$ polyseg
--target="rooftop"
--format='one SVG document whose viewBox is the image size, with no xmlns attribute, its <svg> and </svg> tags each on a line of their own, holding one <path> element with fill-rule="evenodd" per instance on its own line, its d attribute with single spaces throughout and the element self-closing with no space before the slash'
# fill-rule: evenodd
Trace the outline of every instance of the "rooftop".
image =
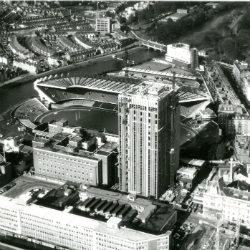
<svg viewBox="0 0 250 250">
<path fill-rule="evenodd" d="M 171 92 L 172 88 L 172 85 L 170 84 L 168 85 L 163 83 L 155 82 L 151 81 L 153 82 L 146 81 L 148 82 L 144 82 L 134 87 L 133 88 L 126 92 L 126 96 L 130 95 L 131 96 L 140 96 L 144 98 L 148 98 L 152 99 L 153 98 L 157 100 L 158 100 L 162 98 Z"/>
<path fill-rule="evenodd" d="M 22 211 L 23 214 L 29 214 L 39 218 L 47 219 L 47 220 L 52 222 L 55 221 L 60 221 L 62 225 L 70 225 L 71 228 L 77 226 L 79 231 L 80 228 L 87 228 L 91 230 L 115 237 L 119 237 L 125 240 L 138 242 L 139 241 L 143 241 L 151 239 L 158 238 L 156 235 L 145 233 L 135 230 L 130 229 L 122 226 L 119 230 L 115 229 L 108 228 L 106 223 L 89 218 L 62 211 L 57 210 L 34 204 L 30 204 L 29 206 L 25 206 L 18 204 L 18 199 L 11 199 L 0 195 L 0 203 L 3 204 L 5 208 L 13 210 L 17 210 Z M 170 235 L 170 232 L 167 232 L 166 235 Z"/>
<path fill-rule="evenodd" d="M 132 201 L 128 200 L 127 195 L 122 194 L 118 192 L 115 192 L 107 190 L 97 188 L 93 187 L 91 187 L 87 189 L 86 193 L 91 196 L 98 197 L 102 197 L 103 199 L 119 201 L 117 202 L 124 204 L 128 204 L 132 206 L 138 206 L 145 207 L 152 204 L 152 201 L 146 199 L 140 198 L 136 198 L 135 201 Z"/>
<path fill-rule="evenodd" d="M 99 78 L 83 77 L 79 77 L 61 78 L 51 79 L 54 77 L 50 76 L 52 77 L 47 78 L 49 77 L 40 78 L 38 81 L 38 85 L 47 86 L 51 86 L 63 88 L 65 89 L 71 87 L 79 87 L 104 91 L 107 91 L 116 93 L 127 92 L 131 87 L 136 86 L 139 82 L 140 84 L 141 80 L 129 79 L 125 79 L 117 77 L 109 77 L 111 76 Z"/>
</svg>

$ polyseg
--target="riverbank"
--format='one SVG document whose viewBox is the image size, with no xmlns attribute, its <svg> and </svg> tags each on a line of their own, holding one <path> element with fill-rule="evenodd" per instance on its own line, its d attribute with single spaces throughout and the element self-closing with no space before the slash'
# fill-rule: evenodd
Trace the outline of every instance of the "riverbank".
<svg viewBox="0 0 250 250">
<path fill-rule="evenodd" d="M 0 91 L 3 91 L 2 92 L 7 89 L 18 86 L 18 85 L 23 84 L 29 81 L 32 81 L 45 76 L 50 75 L 56 74 L 63 73 L 66 71 L 77 69 L 83 67 L 87 67 L 92 65 L 98 62 L 105 61 L 104 59 L 111 58 L 112 58 L 113 54 L 117 54 L 120 55 L 127 49 L 128 53 L 133 51 L 139 48 L 139 46 L 137 45 L 130 45 L 128 46 L 113 52 L 110 52 L 104 55 L 98 55 L 90 58 L 90 59 L 80 62 L 60 67 L 61 68 L 57 68 L 41 73 L 37 74 L 33 74 L 29 73 L 9 80 L 2 83 L 0 83 Z"/>
</svg>

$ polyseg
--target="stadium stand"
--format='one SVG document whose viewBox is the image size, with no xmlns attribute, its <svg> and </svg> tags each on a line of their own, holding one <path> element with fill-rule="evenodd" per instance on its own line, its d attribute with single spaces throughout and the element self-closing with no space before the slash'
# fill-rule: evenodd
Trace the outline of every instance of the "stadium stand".
<svg viewBox="0 0 250 250">
<path fill-rule="evenodd" d="M 108 103 L 117 103 L 118 94 L 122 92 L 126 92 L 132 87 L 138 84 L 144 80 L 142 79 L 125 78 L 121 77 L 115 76 L 108 75 L 110 76 L 86 77 L 67 77 L 51 76 L 40 79 L 37 84 L 37 87 L 48 96 L 56 103 L 64 100 L 75 99 L 85 99 L 98 101 Z M 206 93 L 200 91 L 189 87 L 181 87 L 178 92 L 179 101 L 181 104 L 193 102 L 190 106 L 187 104 L 182 106 L 182 115 L 186 117 L 190 116 L 196 110 L 204 106 L 206 100 L 208 102 L 209 98 Z"/>
</svg>

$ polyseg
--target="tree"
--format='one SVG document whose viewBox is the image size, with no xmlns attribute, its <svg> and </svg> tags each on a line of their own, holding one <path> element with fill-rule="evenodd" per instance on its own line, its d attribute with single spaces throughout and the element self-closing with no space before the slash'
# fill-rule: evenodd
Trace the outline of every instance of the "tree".
<svg viewBox="0 0 250 250">
<path fill-rule="evenodd" d="M 216 149 L 216 156 L 217 160 L 219 160 L 223 159 L 226 153 L 226 148 L 224 143 L 222 143 L 218 145 Z"/>
<path fill-rule="evenodd" d="M 135 15 L 131 14 L 128 19 L 128 22 L 132 23 L 137 21 L 137 17 Z"/>
<path fill-rule="evenodd" d="M 233 10 L 231 14 L 233 18 L 234 16 L 234 18 L 237 17 L 242 14 L 242 13 L 240 9 L 236 9 L 234 10 Z"/>
<path fill-rule="evenodd" d="M 245 29 L 247 30 L 250 29 L 250 11 L 248 10 L 243 16 L 239 22 L 238 25 L 238 30 Z"/>
<path fill-rule="evenodd" d="M 236 55 L 236 50 L 235 43 L 234 39 L 230 38 L 230 37 L 224 39 L 221 45 L 225 55 L 230 58 L 234 59 Z"/>
<path fill-rule="evenodd" d="M 108 17 L 114 18 L 115 17 L 115 13 L 111 12 L 112 11 L 107 11 L 106 14 L 107 18 Z"/>
<path fill-rule="evenodd" d="M 120 23 L 125 23 L 126 22 L 126 18 L 121 16 L 120 17 L 119 15 L 118 20 Z"/>
<path fill-rule="evenodd" d="M 121 70 L 123 67 L 123 62 L 119 60 L 116 60 L 113 64 L 114 69 L 117 70 Z"/>
</svg>

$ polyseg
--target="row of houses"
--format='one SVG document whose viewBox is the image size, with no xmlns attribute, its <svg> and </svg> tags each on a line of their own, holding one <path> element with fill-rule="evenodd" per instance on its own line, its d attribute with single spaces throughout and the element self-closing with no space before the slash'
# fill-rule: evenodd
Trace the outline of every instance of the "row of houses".
<svg viewBox="0 0 250 250">
<path fill-rule="evenodd" d="M 36 53 L 40 54 L 41 55 L 45 55 L 43 56 L 49 57 L 53 55 L 56 51 L 43 45 L 41 42 L 39 37 L 27 37 L 26 40 L 26 44 L 28 48 Z"/>
<path fill-rule="evenodd" d="M 33 53 L 27 49 L 22 46 L 18 41 L 16 36 L 14 35 L 9 38 L 9 46 L 13 53 L 23 59 L 30 58 L 34 57 L 34 53 Z"/>
<path fill-rule="evenodd" d="M 31 73 L 36 74 L 37 68 L 37 62 L 35 61 L 31 61 L 18 59 L 14 59 L 16 60 L 13 60 L 13 66 L 18 67 L 16 68 L 20 68 Z"/>
</svg>

